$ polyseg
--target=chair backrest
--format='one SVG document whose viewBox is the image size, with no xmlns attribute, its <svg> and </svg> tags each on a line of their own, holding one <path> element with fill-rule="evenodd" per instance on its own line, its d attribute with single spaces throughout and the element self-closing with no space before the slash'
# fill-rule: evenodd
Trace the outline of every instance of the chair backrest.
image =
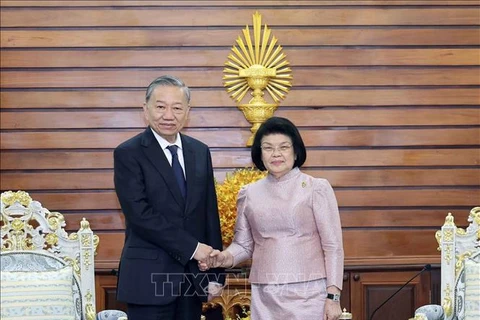
<svg viewBox="0 0 480 320">
<path fill-rule="evenodd" d="M 57 212 L 51 212 L 42 206 L 40 202 L 32 200 L 28 193 L 21 191 L 14 192 L 8 191 L 1 194 L 1 214 L 0 218 L 1 232 L 1 244 L 0 265 L 1 271 L 38 271 L 59 270 L 66 266 L 71 266 L 73 273 L 73 281 L 72 285 L 75 319 L 80 320 L 94 320 L 96 316 L 95 307 L 94 257 L 99 238 L 90 230 L 89 222 L 83 219 L 78 232 L 69 234 L 63 229 L 66 225 L 63 215 Z"/>
<path fill-rule="evenodd" d="M 480 207 L 475 207 L 470 212 L 468 219 L 469 226 L 465 229 L 459 228 L 455 225 L 454 218 L 449 212 L 442 227 L 435 235 L 441 252 L 441 300 L 445 315 L 445 320 L 457 319 L 459 320 L 468 319 L 468 311 L 466 315 L 466 309 L 472 301 L 468 295 L 466 296 L 466 290 L 465 263 L 466 259 L 478 263 L 480 259 Z"/>
</svg>

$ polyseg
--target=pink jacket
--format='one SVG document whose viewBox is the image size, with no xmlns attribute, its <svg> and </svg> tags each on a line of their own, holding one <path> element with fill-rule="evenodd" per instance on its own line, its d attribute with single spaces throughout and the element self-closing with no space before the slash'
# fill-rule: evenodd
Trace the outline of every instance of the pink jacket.
<svg viewBox="0 0 480 320">
<path fill-rule="evenodd" d="M 279 179 L 270 175 L 241 189 L 238 196 L 237 205 L 238 212 L 233 243 L 226 249 L 234 255 L 234 265 L 253 257 L 250 278 L 250 283 L 275 284 L 300 282 L 323 278 L 327 279 L 327 287 L 333 285 L 342 290 L 344 261 L 344 257 L 341 226 L 337 202 L 332 188 L 327 180 L 312 177 L 301 172 L 298 168 L 295 168 Z"/>
</svg>

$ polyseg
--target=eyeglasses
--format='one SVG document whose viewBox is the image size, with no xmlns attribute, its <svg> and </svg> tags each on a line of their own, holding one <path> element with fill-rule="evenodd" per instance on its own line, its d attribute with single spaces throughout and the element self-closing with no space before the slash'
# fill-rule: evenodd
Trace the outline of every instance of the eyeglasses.
<svg viewBox="0 0 480 320">
<path fill-rule="evenodd" d="M 186 108 L 182 106 L 174 106 L 170 108 L 171 112 L 176 115 L 181 115 L 185 113 L 187 108 Z M 166 113 L 168 108 L 168 107 L 161 105 L 159 105 L 155 107 L 158 112 L 162 114 Z"/>
<path fill-rule="evenodd" d="M 277 150 L 282 154 L 284 154 L 290 151 L 292 147 L 292 145 L 290 144 L 283 144 L 285 145 L 275 146 L 276 147 L 269 145 L 262 145 L 261 148 L 264 153 L 268 154 L 272 154 Z"/>
</svg>

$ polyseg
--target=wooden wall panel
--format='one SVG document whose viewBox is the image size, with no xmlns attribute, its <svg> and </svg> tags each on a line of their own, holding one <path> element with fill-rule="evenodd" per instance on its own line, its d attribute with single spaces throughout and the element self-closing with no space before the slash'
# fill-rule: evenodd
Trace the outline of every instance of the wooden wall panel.
<svg viewBox="0 0 480 320">
<path fill-rule="evenodd" d="M 417 86 L 440 85 L 480 85 L 479 75 L 480 69 L 472 67 L 467 69 L 446 67 L 439 68 L 431 67 L 427 69 L 413 68 L 397 68 L 351 67 L 347 68 L 341 67 L 331 67 L 309 68 L 298 67 L 295 72 L 294 85 L 303 87 L 310 86 Z M 148 83 L 160 73 L 169 72 L 161 69 L 157 70 L 147 69 L 131 69 L 124 71 L 99 70 L 93 71 L 51 71 L 47 73 L 43 71 L 3 71 L 1 77 L 1 87 L 6 88 L 83 88 L 140 87 L 146 82 Z M 203 77 L 198 77 L 199 70 L 180 71 L 176 72 L 186 83 L 190 83 L 196 87 L 222 87 L 222 70 L 217 68 L 216 70 L 201 70 Z"/>
<path fill-rule="evenodd" d="M 344 6 L 358 5 L 365 6 L 377 5 L 393 7 L 398 6 L 404 6 L 408 5 L 422 8 L 431 6 L 442 5 L 468 7 L 474 7 L 478 5 L 478 0 L 431 0 L 425 1 L 413 0 L 397 0 L 393 2 L 390 0 L 338 0 L 334 1 L 328 0 L 303 0 L 300 2 L 296 0 L 283 0 L 277 4 L 283 7 L 299 7 L 316 5 L 326 7 L 339 5 Z M 93 2 L 76 2 L 74 1 L 65 3 L 63 0 L 2 0 L 2 6 L 6 8 L 9 7 L 17 8 L 28 7 L 56 7 L 60 6 L 65 7 L 101 7 L 105 6 L 118 8 L 127 7 L 138 6 L 138 0 L 101 0 Z M 184 6 L 189 7 L 200 7 L 218 5 L 218 0 L 203 0 L 200 2 L 196 0 L 175 1 L 175 6 L 180 7 Z M 143 0 L 141 5 L 151 7 L 172 7 L 171 1 Z M 246 6 L 251 5 L 251 0 L 222 0 L 222 6 Z M 254 2 L 256 6 L 271 6 L 271 0 L 259 0 Z"/>
<path fill-rule="evenodd" d="M 381 187 L 418 186 L 476 186 L 480 178 L 480 169 L 459 169 L 455 170 L 445 169 L 433 169 L 429 170 L 419 169 L 390 169 L 380 170 L 376 169 L 348 170 L 331 169 L 327 170 L 317 169 L 305 169 L 305 172 L 315 176 L 327 178 L 334 187 Z M 47 190 L 104 189 L 114 189 L 112 175 L 114 170 L 103 170 L 99 171 L 89 170 L 71 172 L 23 172 L 19 173 L 13 172 L 7 172 L 3 173 L 0 180 L 1 184 L 10 186 L 11 189 Z M 217 170 L 216 179 L 222 182 L 226 174 L 231 169 Z"/>
<path fill-rule="evenodd" d="M 480 164 L 480 154 L 477 150 L 469 148 L 459 149 L 442 149 L 368 149 L 354 150 L 350 149 L 344 150 L 318 150 L 312 149 L 308 151 L 305 169 L 312 167 L 344 167 L 352 169 L 358 169 L 358 167 L 375 167 L 380 170 L 390 167 L 411 167 L 426 166 L 431 168 L 448 166 L 452 169 L 458 169 L 465 166 L 473 166 L 477 168 Z M 52 151 L 39 153 L 37 149 L 27 151 L 5 151 L 0 154 L 1 166 L 2 170 L 24 170 L 47 169 L 51 170 L 60 169 L 66 170 L 73 169 L 113 169 L 113 157 L 111 151 L 93 151 L 87 150 L 79 152 L 69 151 Z M 250 152 L 246 150 L 225 149 L 212 150 L 212 160 L 215 168 L 238 168 L 252 165 Z"/>
<path fill-rule="evenodd" d="M 89 30 L 41 30 L 15 30 L 7 29 L 0 34 L 2 48 L 34 48 L 69 47 L 74 48 L 83 47 L 87 48 L 136 47 L 154 47 L 163 46 L 168 47 L 195 46 L 214 46 L 231 47 L 236 39 L 241 33 L 241 27 L 237 30 L 230 29 L 226 30 L 210 29 L 206 28 L 201 30 L 196 29 L 186 30 L 163 30 L 137 29 L 129 30 L 106 30 L 100 29 L 93 32 Z M 441 28 L 441 38 L 437 28 L 421 28 L 393 29 L 389 27 L 378 29 L 363 27 L 360 28 L 330 29 L 321 28 L 279 29 L 274 32 L 278 39 L 283 39 L 282 44 L 286 46 L 421 46 L 469 46 L 480 45 L 478 28 L 470 27 L 463 28 L 459 27 Z M 250 20 L 244 23 L 251 24 Z"/>
<path fill-rule="evenodd" d="M 465 223 L 469 208 L 480 203 L 480 9 L 478 1 L 419 0 L 407 1 L 256 1 L 253 8 L 250 1 L 65 1 L 5 1 L 1 2 L 0 145 L 1 190 L 25 189 L 48 208 L 67 213 L 68 228 L 75 231 L 82 217 L 87 217 L 102 237 L 96 267 L 111 268 L 117 265 L 123 239 L 124 220 L 113 188 L 112 151 L 122 141 L 142 131 L 145 124 L 141 110 L 145 88 L 153 78 L 166 73 L 181 76 L 192 89 L 192 113 L 184 131 L 211 146 L 216 178 L 220 181 L 235 168 L 251 166 L 249 151 L 245 146 L 250 126 L 223 88 L 222 69 L 231 48 L 245 24 L 252 24 L 251 15 L 258 9 L 284 49 L 293 71 L 293 88 L 275 114 L 289 118 L 299 126 L 308 150 L 304 172 L 330 180 L 338 197 L 344 233 L 346 260 L 349 265 L 427 263 L 438 261 L 434 231 L 443 223 L 446 213 L 451 211 L 461 223 Z"/>
<path fill-rule="evenodd" d="M 87 49 L 80 51 L 74 51 L 62 49 L 54 50 L 39 49 L 34 51 L 23 49 L 4 51 L 1 58 L 9 62 L 9 68 L 55 68 L 78 67 L 156 67 L 160 58 L 164 67 L 213 67 L 222 65 L 226 60 L 226 48 L 214 48 L 193 50 L 183 49 L 167 49 L 161 48 L 151 49 L 147 48 L 126 50 L 122 49 Z M 346 48 L 342 49 L 327 47 L 312 49 L 308 47 L 289 48 L 290 62 L 297 66 L 416 66 L 458 66 L 463 65 L 470 66 L 478 64 L 480 54 L 478 50 L 467 48 L 460 49 L 454 48 L 437 48 L 407 49 L 385 48 Z M 179 61 L 178 56 L 182 56 L 182 61 Z"/>
<path fill-rule="evenodd" d="M 399 226 L 413 228 L 435 228 L 444 223 L 444 209 L 440 208 L 424 208 L 412 209 L 412 207 L 392 209 L 378 209 L 373 207 L 368 209 L 358 208 L 349 208 L 341 207 L 341 213 L 342 225 L 345 229 L 377 227 L 378 228 L 394 228 Z M 79 228 L 81 220 L 85 217 L 96 226 L 96 230 L 101 231 L 108 231 L 123 230 L 124 226 L 124 217 L 120 210 L 104 210 L 100 212 L 88 212 L 80 211 L 73 211 L 68 211 L 68 220 L 67 230 L 75 231 Z M 465 226 L 468 212 L 462 212 L 455 215 L 456 221 L 459 226 Z M 415 219 L 419 217 L 420 215 L 423 219 Z"/>
<path fill-rule="evenodd" d="M 352 207 L 402 207 L 428 206 L 434 204 L 437 206 L 474 206 L 480 195 L 480 190 L 469 188 L 459 189 L 453 188 L 431 189 L 409 190 L 395 189 L 391 190 L 384 188 L 383 189 L 365 190 L 351 190 L 337 189 L 336 195 L 339 206 Z M 51 204 L 51 208 L 57 211 L 70 210 L 112 210 L 120 208 L 115 192 L 108 190 L 79 192 L 77 190 L 60 193 L 44 192 L 31 192 L 30 195 L 39 201 Z"/>
<path fill-rule="evenodd" d="M 328 109 L 310 110 L 306 112 L 300 112 L 296 110 L 283 109 L 277 110 L 276 115 L 289 118 L 299 126 L 311 127 L 334 126 L 377 126 L 381 127 L 431 125 L 443 126 L 452 125 L 476 125 L 480 119 L 480 115 L 477 108 L 458 108 L 440 109 L 433 113 L 430 108 L 407 109 L 388 109 L 378 110 L 374 109 L 332 110 Z M 127 128 L 140 128 L 145 126 L 142 110 L 134 111 L 125 110 L 121 111 L 73 111 L 57 112 L 28 111 L 22 112 L 20 117 L 18 112 L 4 112 L 0 121 L 2 128 L 7 129 L 63 129 L 80 128 L 84 129 Z M 221 110 L 212 110 L 192 109 L 186 125 L 190 128 L 228 128 L 232 127 L 247 128 L 251 126 L 245 119 L 242 113 L 235 109 Z"/>
<path fill-rule="evenodd" d="M 436 86 L 429 88 L 407 88 L 399 87 L 392 89 L 380 87 L 374 88 L 340 88 L 298 88 L 294 87 L 280 107 L 316 108 L 321 107 L 361 107 L 416 106 L 454 106 L 458 105 L 479 107 L 480 101 L 480 96 L 476 87 L 445 88 Z M 29 91 L 22 91 L 22 99 L 18 99 L 16 90 L 0 92 L 0 104 L 3 110 L 14 109 L 33 109 L 40 108 L 57 109 L 62 108 L 70 109 L 97 108 L 108 109 L 139 108 L 144 98 L 144 92 L 137 90 L 120 91 L 81 89 L 70 89 L 73 91 L 64 91 L 47 89 L 41 90 L 29 89 Z M 236 107 L 234 103 L 221 88 L 209 90 L 194 89 L 192 93 L 193 97 L 192 106 L 198 108 Z"/>
<path fill-rule="evenodd" d="M 233 8 L 225 7 L 220 15 L 217 8 L 210 8 L 206 7 L 199 10 L 186 7 L 171 8 L 151 7 L 147 10 L 126 8 L 119 10 L 113 10 L 109 8 L 87 9 L 37 9 L 34 16 L 28 11 L 4 8 L 0 14 L 0 18 L 4 27 L 146 27 L 166 27 L 170 26 L 179 27 L 219 27 L 232 26 L 243 27 L 246 21 L 250 20 L 253 8 Z M 262 15 L 271 27 L 289 26 L 293 27 L 304 26 L 362 26 L 380 25 L 384 26 L 435 25 L 478 25 L 478 13 L 468 8 L 454 7 L 450 8 L 447 16 L 443 8 L 398 8 L 394 10 L 387 8 L 370 7 L 360 8 L 341 8 L 337 7 L 325 8 L 292 8 L 278 6 L 262 9 Z M 214 15 L 216 19 L 204 19 Z"/>
<path fill-rule="evenodd" d="M 360 129 L 344 130 L 314 129 L 303 128 L 302 135 L 305 145 L 309 147 L 319 146 L 326 147 L 362 147 L 376 146 L 380 147 L 391 146 L 422 146 L 426 145 L 435 146 L 477 146 L 480 128 L 446 128 L 441 129 Z M 112 149 L 127 139 L 143 131 L 143 127 L 138 129 L 124 130 L 112 129 L 108 131 L 108 135 L 103 131 L 95 131 L 91 130 L 85 131 L 59 131 L 37 132 L 25 131 L 21 132 L 5 130 L 0 138 L 0 149 L 34 149 L 38 144 L 38 140 L 42 140 L 42 149 L 86 149 L 97 148 Z M 210 131 L 199 129 L 187 129 L 183 132 L 202 141 L 213 148 L 218 147 L 233 147 L 240 148 L 245 146 L 245 142 L 250 135 L 250 130 L 246 128 L 239 128 L 231 129 L 225 128 L 220 137 L 216 131 Z"/>
</svg>

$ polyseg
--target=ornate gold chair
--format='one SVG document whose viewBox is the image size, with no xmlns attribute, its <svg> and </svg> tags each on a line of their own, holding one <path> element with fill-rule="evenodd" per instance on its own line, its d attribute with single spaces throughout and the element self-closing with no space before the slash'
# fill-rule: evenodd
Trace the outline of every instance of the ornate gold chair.
<svg viewBox="0 0 480 320">
<path fill-rule="evenodd" d="M 64 230 L 66 224 L 63 215 L 57 212 L 51 212 L 23 191 L 14 192 L 10 191 L 1 194 L 1 249 L 0 260 L 1 276 L 0 307 L 2 319 L 20 319 L 25 320 L 47 318 L 52 320 L 59 319 L 85 320 L 104 319 L 116 319 L 127 314 L 121 312 L 111 311 L 97 315 L 95 310 L 94 256 L 99 240 L 98 236 L 94 235 L 87 220 L 83 219 L 78 232 L 69 234 Z"/>
<path fill-rule="evenodd" d="M 436 319 L 449 320 L 467 320 L 480 319 L 480 207 L 475 207 L 470 212 L 468 219 L 469 224 L 466 229 L 459 228 L 455 225 L 454 218 L 451 213 L 448 214 L 442 227 L 435 235 L 441 252 L 441 296 L 442 306 L 429 305 L 417 309 L 416 314 L 424 314 L 428 320 Z"/>
<path fill-rule="evenodd" d="M 250 296 L 250 285 L 246 278 L 242 279 L 234 279 L 233 277 L 227 279 L 227 286 L 223 290 L 220 296 L 216 297 L 209 302 L 203 304 L 203 311 L 220 307 L 222 311 L 223 318 L 226 320 L 249 319 L 245 314 L 250 308 L 251 297 Z M 243 310 L 247 311 L 243 312 Z"/>
</svg>

